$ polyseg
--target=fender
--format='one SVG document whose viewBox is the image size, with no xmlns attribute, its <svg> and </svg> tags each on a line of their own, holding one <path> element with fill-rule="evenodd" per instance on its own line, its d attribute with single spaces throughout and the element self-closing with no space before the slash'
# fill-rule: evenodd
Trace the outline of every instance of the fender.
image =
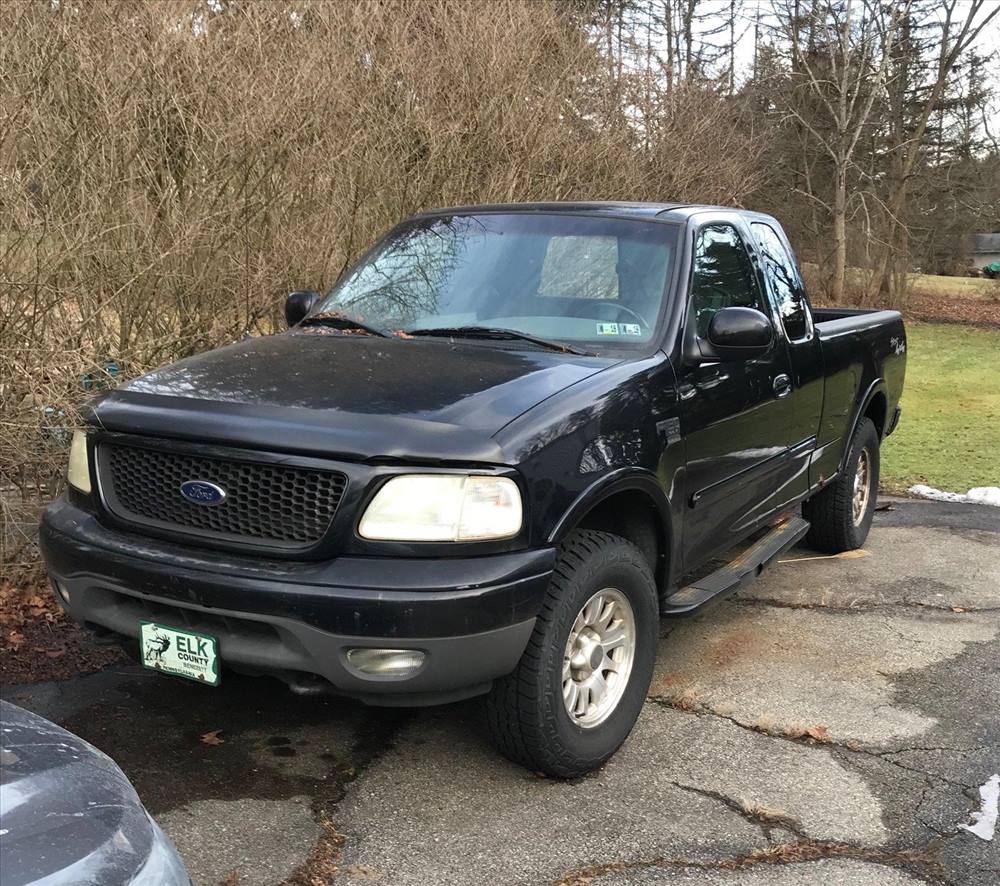
<svg viewBox="0 0 1000 886">
<path fill-rule="evenodd" d="M 838 473 L 843 470 L 845 461 L 849 455 L 850 441 L 852 440 L 858 424 L 875 395 L 881 392 L 887 399 L 885 379 L 878 377 L 871 383 L 863 396 L 859 400 L 850 427 L 850 431 L 845 439 L 844 450 L 841 456 Z"/>
<path fill-rule="evenodd" d="M 662 549 L 667 557 L 667 574 L 663 578 L 670 582 L 675 565 L 679 564 L 678 552 L 673 543 L 681 537 L 675 529 L 670 503 L 654 473 L 646 469 L 633 466 L 617 469 L 599 477 L 576 498 L 557 522 L 547 539 L 549 544 L 558 545 L 570 531 L 592 508 L 616 494 L 626 491 L 637 491 L 644 494 L 659 515 L 663 533 Z"/>
</svg>

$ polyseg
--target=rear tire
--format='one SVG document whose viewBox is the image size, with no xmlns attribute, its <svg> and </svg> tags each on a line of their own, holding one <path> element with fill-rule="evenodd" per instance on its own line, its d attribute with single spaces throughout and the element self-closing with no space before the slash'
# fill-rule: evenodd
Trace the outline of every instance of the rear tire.
<svg viewBox="0 0 1000 886">
<path fill-rule="evenodd" d="M 866 540 L 873 520 L 879 480 L 879 438 L 873 422 L 864 416 L 857 425 L 843 470 L 832 482 L 803 505 L 803 516 L 812 524 L 805 543 L 818 551 L 833 554 L 860 548 Z"/>
<path fill-rule="evenodd" d="M 599 767 L 619 748 L 632 730 L 644 703 L 655 661 L 659 622 L 656 585 L 648 562 L 636 546 L 612 533 L 577 529 L 562 545 L 554 572 L 527 648 L 514 672 L 496 682 L 485 704 L 493 743 L 503 755 L 529 769 L 556 777 L 576 777 Z"/>
</svg>

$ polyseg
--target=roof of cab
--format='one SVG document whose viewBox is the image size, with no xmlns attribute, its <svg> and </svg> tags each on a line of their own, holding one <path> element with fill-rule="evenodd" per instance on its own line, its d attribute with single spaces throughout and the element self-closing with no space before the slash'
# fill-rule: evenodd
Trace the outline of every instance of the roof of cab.
<svg viewBox="0 0 1000 886">
<path fill-rule="evenodd" d="M 653 203 L 606 201 L 550 201 L 541 202 L 505 203 L 457 206 L 428 210 L 418 213 L 417 216 L 458 215 L 505 212 L 514 213 L 534 212 L 609 215 L 632 218 L 666 217 L 681 221 L 697 211 L 721 207 L 677 202 Z"/>
</svg>

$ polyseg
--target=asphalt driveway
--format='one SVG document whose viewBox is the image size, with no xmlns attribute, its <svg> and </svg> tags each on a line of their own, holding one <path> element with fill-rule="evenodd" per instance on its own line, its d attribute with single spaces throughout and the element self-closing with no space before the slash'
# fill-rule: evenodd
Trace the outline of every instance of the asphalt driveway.
<svg viewBox="0 0 1000 886">
<path fill-rule="evenodd" d="M 864 557 L 826 560 L 796 548 L 748 590 L 696 619 L 663 623 L 658 667 L 645 710 L 628 744 L 601 771 L 570 783 L 544 779 L 499 759 L 489 747 L 475 702 L 427 710 L 377 710 L 337 699 L 299 699 L 271 680 L 229 677 L 217 691 L 123 666 L 66 682 L 4 687 L 4 696 L 55 720 L 114 756 L 178 847 L 198 884 L 344 883 L 427 884 L 541 883 L 584 884 L 887 884 L 1000 882 L 1000 833 L 989 843 L 960 828 L 980 805 L 979 786 L 1000 769 L 1000 508 L 905 500 L 878 514 Z"/>
</svg>

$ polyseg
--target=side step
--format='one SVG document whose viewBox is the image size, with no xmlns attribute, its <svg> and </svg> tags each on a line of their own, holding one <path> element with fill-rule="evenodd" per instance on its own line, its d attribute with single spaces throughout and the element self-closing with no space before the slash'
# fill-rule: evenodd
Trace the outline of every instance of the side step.
<svg viewBox="0 0 1000 886">
<path fill-rule="evenodd" d="M 674 593 L 661 603 L 661 614 L 665 616 L 678 616 L 691 615 L 711 601 L 719 599 L 753 581 L 780 553 L 800 540 L 807 534 L 810 524 L 801 517 L 793 516 L 778 524 L 756 543 L 724 566 Z"/>
</svg>

